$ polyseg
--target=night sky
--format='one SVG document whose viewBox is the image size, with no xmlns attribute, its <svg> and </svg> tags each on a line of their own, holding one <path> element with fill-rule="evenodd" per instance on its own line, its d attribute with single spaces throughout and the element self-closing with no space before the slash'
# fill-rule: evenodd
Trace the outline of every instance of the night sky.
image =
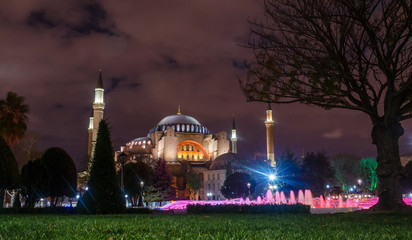
<svg viewBox="0 0 412 240">
<path fill-rule="evenodd" d="M 245 77 L 244 62 L 252 59 L 252 51 L 238 46 L 243 42 L 247 41 L 250 27 L 247 20 L 260 19 L 262 12 L 261 1 L 254 0 L 160 1 L 147 1 L 125 0 L 120 1 L 50 0 L 25 1 L 21 0 L 1 0 L 0 8 L 0 98 L 4 98 L 9 90 L 26 97 L 26 102 L 30 107 L 28 131 L 39 135 L 39 150 L 55 146 L 63 147 L 78 164 L 87 153 L 87 130 L 99 68 L 102 68 L 106 101 L 105 117 L 111 126 L 113 142 L 117 151 L 120 145 L 137 137 L 143 136 L 163 118 L 176 113 L 179 103 L 183 114 L 192 116 L 214 133 L 224 130 L 230 133 L 233 112 L 235 116 L 239 139 L 237 148 L 242 155 L 252 155 L 257 152 L 265 153 L 265 117 L 266 103 L 247 103 L 240 89 L 237 79 Z M 370 137 L 371 125 L 369 118 L 365 114 L 346 110 L 323 110 L 317 107 L 293 104 L 272 106 L 275 122 L 275 151 L 278 155 L 288 147 L 297 155 L 310 151 L 325 150 L 329 156 L 342 152 L 350 152 L 362 157 L 374 156 L 376 151 Z M 405 134 L 400 141 L 401 154 L 411 153 L 411 121 L 404 121 Z"/>
</svg>

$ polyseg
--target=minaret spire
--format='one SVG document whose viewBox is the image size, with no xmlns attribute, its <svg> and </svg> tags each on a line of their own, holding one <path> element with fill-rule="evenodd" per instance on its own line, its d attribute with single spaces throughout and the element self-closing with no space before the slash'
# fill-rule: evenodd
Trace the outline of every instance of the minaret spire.
<svg viewBox="0 0 412 240">
<path fill-rule="evenodd" d="M 88 170 L 90 170 L 92 160 L 94 156 L 94 151 L 96 143 L 98 129 L 100 122 L 103 118 L 104 109 L 105 105 L 104 100 L 104 92 L 102 74 L 101 67 L 99 70 L 99 75 L 97 85 L 95 89 L 95 95 L 93 105 L 93 111 L 89 121 L 89 146 L 88 153 L 90 157 L 89 160 Z"/>
<path fill-rule="evenodd" d="M 266 112 L 266 119 L 265 123 L 266 127 L 267 147 L 267 160 L 272 167 L 276 167 L 275 157 L 274 152 L 274 138 L 273 133 L 274 127 L 274 123 L 272 115 L 272 111 L 270 102 L 268 102 L 268 104 Z"/>
<path fill-rule="evenodd" d="M 237 137 L 235 123 L 235 118 L 233 113 L 232 118 L 233 116 L 232 129 L 231 141 L 232 143 L 232 153 L 237 153 Z"/>
<path fill-rule="evenodd" d="M 102 70 L 103 69 L 99 68 L 99 77 L 98 82 L 96 88 L 104 89 L 102 88 L 104 88 L 103 85 L 102 74 Z"/>
</svg>

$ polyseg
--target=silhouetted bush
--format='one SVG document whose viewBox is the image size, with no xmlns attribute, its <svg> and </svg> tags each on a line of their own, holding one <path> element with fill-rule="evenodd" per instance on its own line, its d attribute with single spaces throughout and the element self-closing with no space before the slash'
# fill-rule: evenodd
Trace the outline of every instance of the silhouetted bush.
<svg viewBox="0 0 412 240">
<path fill-rule="evenodd" d="M 269 204 L 265 205 L 254 205 L 256 204 L 246 205 L 229 204 L 221 205 L 213 205 L 207 204 L 203 205 L 199 204 L 193 204 L 191 205 L 187 205 L 187 213 L 192 214 L 200 214 L 223 213 L 230 213 L 253 214 L 306 214 L 310 214 L 310 206 L 300 204 L 292 205 L 273 205 Z"/>
</svg>

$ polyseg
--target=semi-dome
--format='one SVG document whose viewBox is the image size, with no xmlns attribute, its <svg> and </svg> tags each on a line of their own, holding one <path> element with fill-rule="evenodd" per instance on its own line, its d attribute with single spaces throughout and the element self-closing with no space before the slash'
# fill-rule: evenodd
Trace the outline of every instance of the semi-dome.
<svg viewBox="0 0 412 240">
<path fill-rule="evenodd" d="M 243 168 L 241 167 L 247 165 L 247 161 L 244 159 L 239 155 L 235 153 L 228 152 L 217 157 L 212 163 L 210 167 L 210 170 L 215 170 L 226 169 L 229 163 L 230 163 L 232 168 Z"/>
<path fill-rule="evenodd" d="M 209 134 L 209 130 L 205 127 L 203 126 L 194 118 L 193 117 L 181 114 L 177 114 L 175 115 L 171 115 L 164 118 L 153 128 L 149 131 L 149 135 L 154 132 L 159 131 L 165 131 L 168 127 L 172 127 L 176 132 L 195 133 Z"/>
</svg>

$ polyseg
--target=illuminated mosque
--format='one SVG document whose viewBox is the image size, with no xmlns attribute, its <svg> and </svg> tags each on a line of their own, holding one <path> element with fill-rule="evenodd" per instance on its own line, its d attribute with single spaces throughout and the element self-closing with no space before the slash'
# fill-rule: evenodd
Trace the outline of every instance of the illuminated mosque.
<svg viewBox="0 0 412 240">
<path fill-rule="evenodd" d="M 222 199 L 220 192 L 220 188 L 226 178 L 225 171 L 229 162 L 238 163 L 242 161 L 237 153 L 237 140 L 235 124 L 235 120 L 233 116 L 231 140 L 228 140 L 227 132 L 223 131 L 213 134 L 195 118 L 181 113 L 180 106 L 178 106 L 178 110 L 176 114 L 167 116 L 160 120 L 153 128 L 149 130 L 147 135 L 133 139 L 120 147 L 120 151 L 116 151 L 116 160 L 119 155 L 124 153 L 127 157 L 127 161 L 144 161 L 154 166 L 154 163 L 160 159 L 165 160 L 169 169 L 172 174 L 177 193 L 178 198 L 187 198 L 185 179 L 188 169 L 181 166 L 188 166 L 196 173 L 202 176 L 203 182 L 198 199 L 207 199 L 206 193 L 212 194 L 214 199 Z M 88 130 L 89 136 L 88 140 L 89 170 L 96 142 L 99 122 L 103 119 L 104 105 L 104 90 L 101 70 L 99 70 L 99 77 L 97 86 L 95 89 L 95 96 L 93 104 L 93 113 L 89 120 L 89 125 Z M 273 143 L 273 127 L 272 112 L 268 104 L 267 117 L 265 123 L 267 131 L 267 158 L 272 166 L 275 166 Z"/>
</svg>

